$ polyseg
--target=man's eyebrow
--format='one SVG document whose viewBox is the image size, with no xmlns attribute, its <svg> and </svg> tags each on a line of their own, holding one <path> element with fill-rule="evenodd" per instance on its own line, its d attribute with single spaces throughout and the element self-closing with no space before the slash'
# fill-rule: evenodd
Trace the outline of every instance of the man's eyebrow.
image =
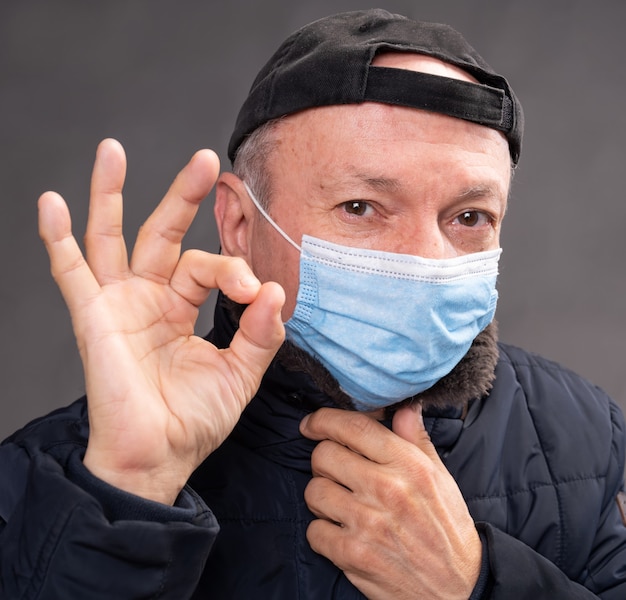
<svg viewBox="0 0 626 600">
<path fill-rule="evenodd" d="M 400 191 L 403 187 L 402 182 L 398 179 L 392 177 L 376 176 L 364 173 L 355 173 L 355 179 L 364 184 L 373 191 L 381 193 L 394 193 Z M 490 182 L 485 182 L 470 186 L 460 191 L 456 198 L 460 201 L 468 201 L 473 199 L 486 198 L 503 199 L 503 191 L 500 185 Z M 506 202 L 506 195 L 504 199 Z"/>
<path fill-rule="evenodd" d="M 356 177 L 368 187 L 374 191 L 390 193 L 397 192 L 402 186 L 399 180 L 393 178 L 373 176 L 362 174 L 357 174 Z"/>
<path fill-rule="evenodd" d="M 502 191 L 499 185 L 485 184 L 480 184 L 469 187 L 461 191 L 461 193 L 456 197 L 460 200 L 470 200 L 476 198 L 484 198 L 488 197 L 497 198 L 502 198 Z"/>
</svg>

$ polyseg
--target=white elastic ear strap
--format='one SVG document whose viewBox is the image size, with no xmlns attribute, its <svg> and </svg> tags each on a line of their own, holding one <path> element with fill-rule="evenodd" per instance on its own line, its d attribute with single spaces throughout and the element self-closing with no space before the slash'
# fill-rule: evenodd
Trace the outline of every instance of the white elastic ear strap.
<svg viewBox="0 0 626 600">
<path fill-rule="evenodd" d="M 278 225 L 270 216 L 267 212 L 261 205 L 255 196 L 246 182 L 243 183 L 249 196 L 252 201 L 261 214 L 272 226 L 281 236 L 295 248 L 300 252 L 302 251 L 300 246 L 293 241 Z"/>
</svg>

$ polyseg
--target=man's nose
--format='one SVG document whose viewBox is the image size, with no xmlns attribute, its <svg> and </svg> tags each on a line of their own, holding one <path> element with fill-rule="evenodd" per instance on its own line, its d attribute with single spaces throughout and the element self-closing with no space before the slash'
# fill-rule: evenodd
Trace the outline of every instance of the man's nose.
<svg viewBox="0 0 626 600">
<path fill-rule="evenodd" d="M 423 220 L 423 219 L 411 221 L 408 218 L 403 225 L 402 230 L 397 233 L 397 244 L 394 252 L 422 257 L 422 258 L 433 259 L 453 258 L 460 254 L 458 250 L 443 232 L 437 220 Z"/>
</svg>

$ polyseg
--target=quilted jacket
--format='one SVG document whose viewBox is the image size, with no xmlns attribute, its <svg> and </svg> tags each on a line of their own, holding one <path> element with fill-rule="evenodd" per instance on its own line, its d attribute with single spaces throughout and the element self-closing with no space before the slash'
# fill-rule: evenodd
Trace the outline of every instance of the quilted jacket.
<svg viewBox="0 0 626 600">
<path fill-rule="evenodd" d="M 174 507 L 165 507 L 116 490 L 88 474 L 81 461 L 89 430 L 84 399 L 28 425 L 0 445 L 0 599 L 167 599 L 363 599 L 339 569 L 310 549 L 304 534 L 311 517 L 302 494 L 311 476 L 310 455 L 315 443 L 300 436 L 297 425 L 306 413 L 331 402 L 315 389 L 306 375 L 288 374 L 275 362 L 266 374 L 259 393 L 246 410 L 232 434 L 195 473 Z M 562 367 L 518 349 L 501 344 L 494 387 L 487 397 L 473 401 L 464 419 L 453 410 L 426 413 L 425 424 L 442 459 L 458 483 L 486 544 L 490 577 L 483 599 L 555 599 L 596 598 L 622 600 L 626 599 L 626 529 L 615 499 L 623 486 L 625 425 L 619 409 L 601 390 Z M 227 345 L 233 330 L 226 320 L 217 319 L 212 338 L 218 345 Z"/>
</svg>

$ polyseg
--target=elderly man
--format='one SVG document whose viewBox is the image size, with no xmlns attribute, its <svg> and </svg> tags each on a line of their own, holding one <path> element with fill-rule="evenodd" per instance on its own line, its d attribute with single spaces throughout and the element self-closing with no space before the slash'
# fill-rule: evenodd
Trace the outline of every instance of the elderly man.
<svg viewBox="0 0 626 600">
<path fill-rule="evenodd" d="M 522 112 L 510 87 L 451 29 L 375 10 L 331 16 L 301 29 L 285 42 L 259 74 L 242 109 L 229 148 L 234 173 L 221 173 L 213 152 L 197 152 L 140 232 L 129 262 L 121 232 L 125 156 L 117 141 L 101 143 L 94 167 L 85 261 L 72 235 L 68 211 L 60 196 L 47 192 L 40 200 L 40 227 L 57 281 L 70 310 L 85 370 L 87 397 L 15 433 L 2 447 L 0 507 L 0 589 L 6 598 L 527 598 L 624 598 L 626 594 L 626 528 L 620 509 L 624 455 L 624 424 L 618 409 L 601 391 L 559 366 L 497 342 L 494 320 L 500 232 L 512 174 L 521 149 Z M 223 255 L 179 249 L 200 202 L 217 180 L 215 212 Z M 215 288 L 221 290 L 212 333 L 204 340 L 192 334 L 198 308 Z"/>
</svg>

